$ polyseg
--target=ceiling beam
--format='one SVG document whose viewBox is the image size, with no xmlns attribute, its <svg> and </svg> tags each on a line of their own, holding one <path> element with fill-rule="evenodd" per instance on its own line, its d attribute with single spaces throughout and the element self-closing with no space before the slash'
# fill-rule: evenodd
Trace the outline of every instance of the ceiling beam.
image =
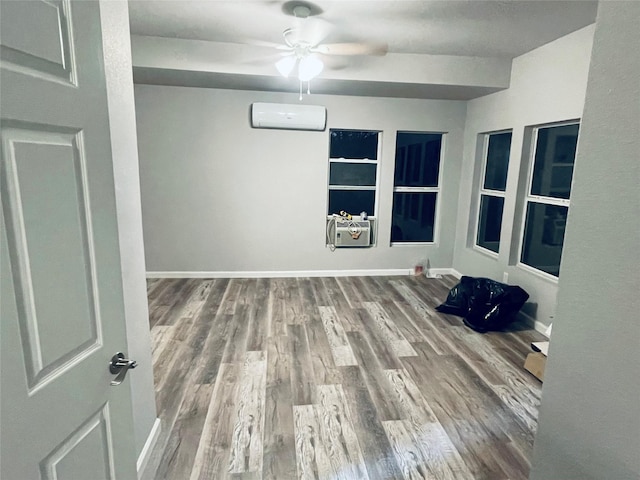
<svg viewBox="0 0 640 480">
<path fill-rule="evenodd" d="M 389 53 L 381 57 L 363 57 L 335 58 L 338 68 L 333 69 L 328 66 L 317 79 L 312 80 L 312 88 L 317 93 L 418 98 L 435 98 L 468 99 L 509 88 L 511 59 L 460 56 Z M 240 44 L 132 35 L 132 52 L 135 80 L 139 83 L 172 84 L 178 83 L 185 86 L 195 83 L 200 86 L 278 91 L 297 91 L 298 85 L 294 78 L 285 79 L 278 74 L 274 64 L 280 57 L 277 49 Z"/>
</svg>

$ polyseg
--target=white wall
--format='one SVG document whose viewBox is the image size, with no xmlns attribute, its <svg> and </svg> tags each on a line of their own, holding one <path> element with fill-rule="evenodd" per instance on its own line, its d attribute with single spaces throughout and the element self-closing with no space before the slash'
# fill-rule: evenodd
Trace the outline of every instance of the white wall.
<svg viewBox="0 0 640 480">
<path fill-rule="evenodd" d="M 133 87 L 129 33 L 128 7 L 126 1 L 110 1 L 100 2 L 105 69 L 116 196 L 116 203 L 127 338 L 127 355 L 138 362 L 138 367 L 127 375 L 131 388 L 136 455 L 140 455 L 156 419 L 155 396 L 151 352 L 142 232 L 141 209 Z"/>
<path fill-rule="evenodd" d="M 575 171 L 571 210 L 567 222 L 566 245 L 572 245 L 563 255 L 557 313 L 546 371 L 531 476 L 532 480 L 562 479 L 567 480 L 636 480 L 640 478 L 640 355 L 640 270 L 640 136 L 640 57 L 637 51 L 640 46 L 640 31 L 636 22 L 640 16 L 640 2 L 600 2 Z"/>
<path fill-rule="evenodd" d="M 511 86 L 507 90 L 469 101 L 464 136 L 464 153 L 457 222 L 457 232 L 453 267 L 465 275 L 489 277 L 502 282 L 504 272 L 508 272 L 508 283 L 521 285 L 531 296 L 523 311 L 533 318 L 545 324 L 550 323 L 555 314 L 557 282 L 543 278 L 514 265 L 513 251 L 517 251 L 520 231 L 518 222 L 513 222 L 524 213 L 516 204 L 519 178 L 527 177 L 521 174 L 521 168 L 528 160 L 528 152 L 523 152 L 524 131 L 527 126 L 580 118 L 583 109 L 594 27 L 589 26 L 514 59 L 512 67 Z M 502 223 L 501 244 L 498 259 L 473 249 L 475 241 L 473 237 L 477 211 L 477 196 L 481 159 L 477 153 L 478 137 L 480 133 L 509 129 L 513 131 L 505 204 Z M 572 247 L 565 243 L 565 248 Z"/>
<path fill-rule="evenodd" d="M 249 119 L 250 105 L 254 102 L 298 103 L 297 94 L 135 85 L 146 262 L 148 271 L 207 272 L 250 272 L 395 269 L 410 269 L 417 260 L 428 257 L 433 268 L 452 266 L 466 102 L 312 95 L 304 98 L 304 103 L 326 105 L 328 112 L 328 129 L 321 132 L 251 129 Z M 381 130 L 382 147 L 378 212 L 379 224 L 377 246 L 367 249 L 341 249 L 331 252 L 325 245 L 329 128 L 340 128 Z M 439 242 L 434 245 L 389 247 L 396 130 L 447 132 L 443 164 Z"/>
</svg>

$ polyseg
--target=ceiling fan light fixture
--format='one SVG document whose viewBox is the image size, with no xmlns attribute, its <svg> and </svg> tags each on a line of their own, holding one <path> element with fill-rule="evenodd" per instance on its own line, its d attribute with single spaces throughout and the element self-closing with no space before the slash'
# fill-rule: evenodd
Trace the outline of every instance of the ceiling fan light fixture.
<svg viewBox="0 0 640 480">
<path fill-rule="evenodd" d="M 298 77 L 300 81 L 309 81 L 321 73 L 324 67 L 324 63 L 318 58 L 314 56 L 306 56 L 300 60 L 298 68 Z"/>
<path fill-rule="evenodd" d="M 296 62 L 296 58 L 292 56 L 288 56 L 279 60 L 275 65 L 279 73 L 284 77 L 289 77 L 295 66 Z"/>
</svg>

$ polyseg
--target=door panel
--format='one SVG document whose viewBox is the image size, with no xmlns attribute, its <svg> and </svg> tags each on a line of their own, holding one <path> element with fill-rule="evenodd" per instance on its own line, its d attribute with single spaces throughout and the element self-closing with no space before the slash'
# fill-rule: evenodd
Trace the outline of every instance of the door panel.
<svg viewBox="0 0 640 480">
<path fill-rule="evenodd" d="M 7 206 L 7 230 L 13 234 L 9 241 L 10 263 L 16 266 L 14 276 L 17 281 L 18 313 L 29 388 L 35 389 L 54 373 L 61 374 L 63 369 L 73 368 L 77 360 L 98 346 L 101 329 L 97 315 L 94 272 L 95 268 L 90 220 L 86 199 L 86 163 L 77 146 L 78 135 L 45 132 L 28 129 L 7 128 L 2 130 L 5 155 L 6 188 L 3 192 L 3 204 Z M 57 272 L 55 276 L 50 274 L 52 268 Z"/>
<path fill-rule="evenodd" d="M 2 0 L 0 4 L 1 32 L 0 59 L 0 149 L 1 264 L 0 385 L 2 400 L 0 407 L 0 476 L 4 479 L 103 479 L 134 480 L 136 476 L 130 388 L 128 379 L 118 387 L 111 387 L 108 364 L 113 354 L 126 348 L 126 339 L 111 150 L 100 24 L 100 1 Z"/>
<path fill-rule="evenodd" d="M 46 458 L 40 464 L 42 477 L 47 480 L 91 478 L 97 480 L 115 480 L 114 469 L 112 464 L 113 454 L 112 450 L 113 440 L 111 436 L 108 405 L 105 405 L 97 414 L 92 416 L 66 439 Z"/>
<path fill-rule="evenodd" d="M 34 74 L 67 83 L 75 84 L 75 69 L 72 61 L 71 50 L 71 34 L 67 20 L 70 16 L 69 3 L 58 0 L 36 1 L 22 1 L 10 0 L 3 3 L 0 21 L 0 58 L 8 63 L 4 67 L 30 74 Z M 28 30 L 24 31 L 25 23 L 14 19 L 29 19 Z M 26 31 L 38 32 L 38 35 L 27 35 Z"/>
</svg>

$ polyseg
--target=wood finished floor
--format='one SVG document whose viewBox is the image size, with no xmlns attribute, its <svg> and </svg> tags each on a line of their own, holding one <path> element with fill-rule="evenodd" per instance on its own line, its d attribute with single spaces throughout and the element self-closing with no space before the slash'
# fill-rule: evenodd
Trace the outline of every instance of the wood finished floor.
<svg viewBox="0 0 640 480">
<path fill-rule="evenodd" d="M 145 473 L 145 480 L 162 479 L 372 479 L 520 480 L 527 479 L 542 385 L 522 368 L 530 343 L 543 337 L 530 329 L 480 335 L 465 327 L 459 318 L 434 312 L 457 279 L 427 279 L 423 277 L 351 277 L 345 278 L 255 279 L 150 279 L 148 285 L 156 396 L 162 431 Z"/>
</svg>

